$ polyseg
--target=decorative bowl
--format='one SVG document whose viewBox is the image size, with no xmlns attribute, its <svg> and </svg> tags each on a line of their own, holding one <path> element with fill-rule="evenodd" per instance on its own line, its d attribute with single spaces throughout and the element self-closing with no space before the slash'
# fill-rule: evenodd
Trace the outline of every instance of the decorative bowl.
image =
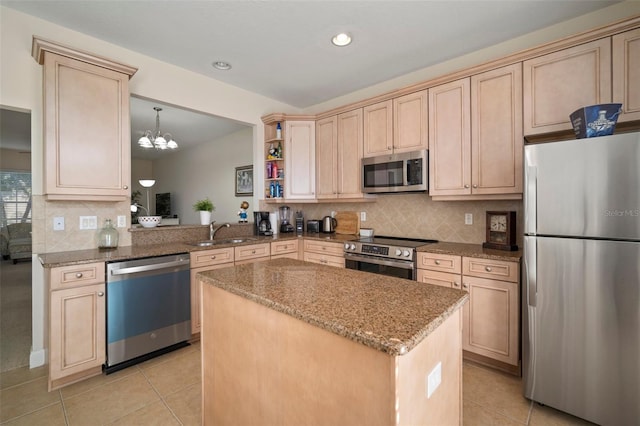
<svg viewBox="0 0 640 426">
<path fill-rule="evenodd" d="M 161 221 L 161 216 L 138 216 L 138 223 L 144 227 L 147 228 L 152 228 L 157 226 Z"/>
<path fill-rule="evenodd" d="M 361 237 L 373 237 L 374 233 L 374 230 L 371 228 L 360 228 L 360 230 L 359 232 Z"/>
</svg>

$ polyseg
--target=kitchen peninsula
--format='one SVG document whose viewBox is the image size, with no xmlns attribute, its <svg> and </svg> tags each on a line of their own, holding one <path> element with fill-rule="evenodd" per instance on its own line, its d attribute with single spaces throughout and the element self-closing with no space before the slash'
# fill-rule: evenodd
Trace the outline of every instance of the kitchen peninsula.
<svg viewBox="0 0 640 426">
<path fill-rule="evenodd" d="M 203 424 L 357 424 L 378 425 L 423 424 L 460 424 L 462 404 L 462 307 L 468 298 L 467 292 L 400 279 L 286 259 L 278 259 L 199 273 L 197 277 L 202 286 L 202 318 Z M 426 383 L 440 376 L 440 385 Z"/>
</svg>

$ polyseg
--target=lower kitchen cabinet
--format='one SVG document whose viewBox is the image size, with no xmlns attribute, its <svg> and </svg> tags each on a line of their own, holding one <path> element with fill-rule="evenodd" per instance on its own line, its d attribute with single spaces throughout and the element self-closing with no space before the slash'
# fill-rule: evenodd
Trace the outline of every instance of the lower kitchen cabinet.
<svg viewBox="0 0 640 426">
<path fill-rule="evenodd" d="M 295 259 L 299 259 L 299 242 L 296 238 L 296 240 L 290 240 L 276 241 L 272 242 L 270 247 L 271 253 L 271 259 L 286 258 Z"/>
<path fill-rule="evenodd" d="M 234 258 L 234 247 L 228 247 L 226 248 L 216 249 L 191 252 L 190 257 L 191 269 L 190 274 L 191 296 L 191 331 L 192 335 L 200 333 L 201 327 L 201 311 L 200 307 L 201 293 L 201 289 L 195 277 L 197 273 L 226 267 L 233 266 Z"/>
<path fill-rule="evenodd" d="M 344 251 L 343 244 L 340 242 L 333 242 L 304 239 L 304 254 L 303 260 L 310 262 L 345 268 Z"/>
<path fill-rule="evenodd" d="M 469 292 L 469 302 L 465 305 L 463 313 L 463 347 L 465 358 L 491 365 L 515 373 L 519 372 L 519 263 L 488 259 L 422 252 L 418 254 L 418 266 L 417 281 L 425 283 L 463 289 Z"/>
<path fill-rule="evenodd" d="M 235 247 L 235 255 L 234 253 L 235 260 L 235 264 L 237 265 L 256 262 L 258 261 L 269 260 L 270 256 L 270 243 L 263 243 L 261 244 L 255 244 Z"/>
<path fill-rule="evenodd" d="M 106 306 L 104 274 L 105 268 L 104 263 L 72 266 L 49 269 L 46 277 L 49 290 L 49 376 L 48 387 L 50 391 L 101 373 L 106 359 Z"/>
</svg>

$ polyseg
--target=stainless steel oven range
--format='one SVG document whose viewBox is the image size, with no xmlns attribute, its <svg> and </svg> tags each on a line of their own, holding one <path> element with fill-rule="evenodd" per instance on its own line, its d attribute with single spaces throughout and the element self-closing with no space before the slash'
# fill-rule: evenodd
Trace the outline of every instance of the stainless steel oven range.
<svg viewBox="0 0 640 426">
<path fill-rule="evenodd" d="M 437 240 L 425 239 L 411 239 L 394 237 L 376 236 L 377 237 L 362 238 L 356 241 L 346 242 L 344 246 L 345 268 L 408 279 L 415 280 L 417 272 L 416 255 L 416 248 L 424 245 L 437 242 Z"/>
</svg>

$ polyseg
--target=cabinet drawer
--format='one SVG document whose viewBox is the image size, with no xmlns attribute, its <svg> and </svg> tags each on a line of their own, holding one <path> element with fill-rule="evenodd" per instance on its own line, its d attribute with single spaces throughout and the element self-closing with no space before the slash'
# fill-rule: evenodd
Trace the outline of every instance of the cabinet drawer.
<svg viewBox="0 0 640 426">
<path fill-rule="evenodd" d="M 298 251 L 298 239 L 294 240 L 290 240 L 271 242 L 271 257 L 278 255 L 289 253 L 293 253 Z"/>
<path fill-rule="evenodd" d="M 52 290 L 83 285 L 99 283 L 105 282 L 105 262 L 97 262 L 95 263 L 52 268 L 49 273 L 50 289 Z"/>
<path fill-rule="evenodd" d="M 292 253 L 288 253 L 277 255 L 273 255 L 272 254 L 271 259 L 276 259 L 285 258 L 298 260 L 299 258 L 298 253 L 296 252 Z"/>
<path fill-rule="evenodd" d="M 326 254 L 330 255 L 343 257 L 344 251 L 342 243 L 328 242 L 324 241 L 310 240 L 304 240 L 304 251 L 322 254 Z"/>
<path fill-rule="evenodd" d="M 263 244 L 255 244 L 243 246 L 235 247 L 235 260 L 236 262 L 268 256 L 270 255 L 270 246 L 267 242 Z"/>
<path fill-rule="evenodd" d="M 449 273 L 433 271 L 422 269 L 417 269 L 417 281 L 423 283 L 459 289 L 461 288 L 461 275 Z"/>
<path fill-rule="evenodd" d="M 191 268 L 228 263 L 232 263 L 234 260 L 234 251 L 233 247 L 228 247 L 226 248 L 191 252 L 190 256 Z"/>
<path fill-rule="evenodd" d="M 304 261 L 326 265 L 340 267 L 344 268 L 345 264 L 344 257 L 333 256 L 329 255 L 320 254 L 309 252 L 304 252 Z"/>
<path fill-rule="evenodd" d="M 417 268 L 459 274 L 461 273 L 461 256 L 441 254 L 419 252 L 417 255 Z"/>
<path fill-rule="evenodd" d="M 512 282 L 518 282 L 519 276 L 519 264 L 520 263 L 487 259 L 463 257 L 463 276 L 471 276 L 480 277 Z"/>
</svg>

